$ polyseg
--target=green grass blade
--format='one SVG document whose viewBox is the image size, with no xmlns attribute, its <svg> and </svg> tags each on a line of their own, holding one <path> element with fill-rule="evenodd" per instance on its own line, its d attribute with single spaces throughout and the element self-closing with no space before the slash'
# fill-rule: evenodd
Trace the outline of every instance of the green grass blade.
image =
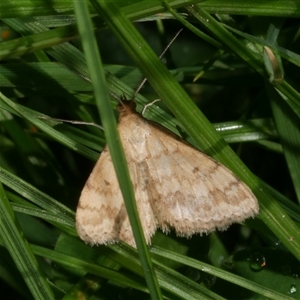
<svg viewBox="0 0 300 300">
<path fill-rule="evenodd" d="M 7 186 L 14 190 L 28 200 L 35 204 L 39 206 L 48 212 L 62 216 L 64 216 L 65 221 L 69 224 L 73 224 L 74 218 L 74 212 L 65 206 L 44 193 L 43 193 L 34 187 L 23 180 L 14 175 L 3 168 L 0 168 L 0 181 Z"/>
<path fill-rule="evenodd" d="M 133 280 L 129 279 L 128 277 L 118 273 L 118 272 L 100 266 L 94 263 L 91 263 L 87 261 L 78 259 L 62 253 L 45 248 L 40 246 L 32 245 L 32 249 L 35 254 L 40 256 L 49 258 L 57 263 L 73 268 L 80 272 L 84 273 L 88 272 L 102 277 L 113 281 L 119 284 L 125 284 L 129 286 L 140 290 L 145 291 L 145 288 L 141 285 Z"/>
<path fill-rule="evenodd" d="M 32 294 L 35 299 L 53 299 L 53 294 L 45 277 L 42 273 L 26 239 L 24 237 L 15 216 L 1 183 L 0 184 L 0 228 L 1 236 L 7 249 L 14 261 L 18 269 Z"/>
<path fill-rule="evenodd" d="M 215 299 L 220 300 L 224 298 L 211 291 L 206 287 L 199 284 L 187 277 L 161 263 L 156 259 L 153 260 L 159 282 L 162 288 L 170 293 L 169 299 L 175 296 L 180 297 L 180 299 Z M 124 245 L 120 244 L 112 249 L 116 252 L 110 254 L 109 257 L 116 261 L 121 265 L 126 268 L 136 273 L 141 275 L 142 273 L 139 260 L 136 254 L 130 249 Z M 165 295 L 168 297 L 168 294 Z"/>
<path fill-rule="evenodd" d="M 74 1 L 74 5 L 83 47 L 85 54 L 88 68 L 92 79 L 94 90 L 96 102 L 101 118 L 108 146 L 122 193 L 132 229 L 144 271 L 144 275 L 150 291 L 152 299 L 161 299 L 162 297 L 152 265 L 149 251 L 146 244 L 137 210 L 133 189 L 128 170 L 125 166 L 126 161 L 122 146 L 118 132 L 113 110 L 110 101 L 108 90 L 106 86 L 105 70 L 101 62 L 94 34 L 92 30 L 92 26 L 86 5 L 82 2 Z"/>
<path fill-rule="evenodd" d="M 283 148 L 284 153 L 290 172 L 294 185 L 295 190 L 300 203 L 300 150 L 300 130 L 299 132 L 300 124 L 300 120 L 295 114 L 287 103 L 285 103 L 278 93 L 267 84 L 267 89 L 269 93 L 269 97 L 277 129 Z"/>
<path fill-rule="evenodd" d="M 232 0 L 212 0 L 201 2 L 202 7 L 210 13 L 230 14 L 239 15 L 253 15 L 270 16 L 291 17 L 295 18 L 300 16 L 299 0 L 289 1 L 290 5 L 286 5 L 286 0 L 266 1 L 257 3 L 257 0 L 242 1 Z M 8 18 L 32 16 L 41 16 L 57 14 L 72 15 L 73 13 L 73 5 L 72 0 L 46 2 L 42 0 L 37 0 L 33 2 L 29 0 L 20 0 L 16 3 L 8 0 L 4 0 L 0 2 L 0 19 Z M 163 11 L 164 7 L 161 1 L 157 0 L 147 1 L 121 1 L 114 1 L 122 7 L 125 12 L 130 12 L 133 14 L 138 14 L 142 11 L 144 15 L 152 15 Z M 170 0 L 169 2 L 172 7 L 176 8 L 193 4 L 199 2 L 199 0 L 194 0 L 190 1 L 186 0 Z M 91 7 L 91 12 L 94 13 L 94 12 Z"/>
<path fill-rule="evenodd" d="M 191 267 L 223 279 L 236 284 L 247 289 L 248 289 L 269 299 L 279 300 L 280 299 L 285 300 L 289 300 L 294 299 L 290 297 L 274 291 L 259 284 L 254 283 L 251 281 L 231 273 L 229 273 L 219 268 L 214 267 L 210 265 L 199 261 L 194 259 L 188 258 L 174 252 L 166 251 L 158 247 L 154 247 L 150 250 L 154 253 L 165 258 L 180 262 Z"/>
</svg>

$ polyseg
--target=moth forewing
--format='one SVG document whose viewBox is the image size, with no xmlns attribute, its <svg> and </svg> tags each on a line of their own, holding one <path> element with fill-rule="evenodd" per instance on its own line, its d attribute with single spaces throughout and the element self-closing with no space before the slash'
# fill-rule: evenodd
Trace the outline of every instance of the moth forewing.
<svg viewBox="0 0 300 300">
<path fill-rule="evenodd" d="M 132 109 L 130 105 L 126 105 L 120 115 L 118 127 L 128 165 L 137 203 L 137 207 L 147 243 L 151 244 L 151 238 L 158 227 L 167 232 L 173 228 L 179 236 L 187 236 L 212 232 L 216 229 L 223 230 L 233 223 L 242 221 L 257 214 L 259 210 L 257 200 L 249 188 L 241 181 L 227 168 L 159 127 L 142 118 Z M 135 243 L 122 195 L 108 149 L 105 148 L 94 168 L 81 194 L 76 215 L 76 226 L 78 233 L 83 240 L 90 244 L 109 244 L 121 240 L 133 246 Z"/>
</svg>

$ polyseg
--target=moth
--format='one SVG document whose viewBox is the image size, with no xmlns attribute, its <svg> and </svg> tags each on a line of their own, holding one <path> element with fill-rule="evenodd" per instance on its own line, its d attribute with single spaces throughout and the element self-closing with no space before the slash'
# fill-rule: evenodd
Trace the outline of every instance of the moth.
<svg viewBox="0 0 300 300">
<path fill-rule="evenodd" d="M 151 238 L 159 227 L 164 233 L 174 229 L 178 236 L 188 237 L 194 234 L 207 234 L 217 229 L 225 231 L 232 223 L 241 222 L 250 217 L 254 217 L 259 211 L 257 199 L 248 187 L 227 168 L 158 125 L 140 117 L 130 105 L 125 105 L 120 114 L 118 129 L 123 146 L 136 198 L 138 211 L 147 243 L 151 244 Z M 108 148 L 106 146 L 82 190 L 76 213 L 76 225 L 77 231 L 82 240 L 91 245 L 110 244 L 121 240 L 132 246 L 136 247 L 131 227 Z"/>
</svg>

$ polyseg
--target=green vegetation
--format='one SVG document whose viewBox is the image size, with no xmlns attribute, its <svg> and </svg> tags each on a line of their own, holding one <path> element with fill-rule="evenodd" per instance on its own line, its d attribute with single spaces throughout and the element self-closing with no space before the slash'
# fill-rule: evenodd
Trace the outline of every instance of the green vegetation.
<svg viewBox="0 0 300 300">
<path fill-rule="evenodd" d="M 299 57 L 300 36 L 299 32 L 300 1 L 259 1 L 221 0 L 199 1 L 180 0 L 146 1 L 73 1 L 54 1 L 2 0 L 0 4 L 0 281 L 1 293 L 12 299 L 88 299 L 271 299 L 300 299 L 300 132 Z M 108 94 L 131 99 L 144 75 L 149 80 L 135 99 L 137 112 L 141 113 L 144 105 L 159 97 L 162 101 L 146 109 L 144 117 L 162 125 L 229 168 L 250 187 L 257 197 L 260 205 L 259 217 L 232 226 L 226 231 L 186 239 L 157 232 L 149 249 L 145 244 L 136 213 L 133 194 L 117 134 L 117 100 Z M 106 143 L 114 150 L 113 158 L 124 194 L 124 198 L 140 253 L 121 243 L 108 246 L 90 247 L 78 238 L 74 224 L 75 212 L 81 189 Z M 55 118 L 102 124 L 104 132 L 95 127 L 62 123 Z M 180 28 L 184 28 L 162 60 L 165 67 L 157 57 Z"/>
</svg>

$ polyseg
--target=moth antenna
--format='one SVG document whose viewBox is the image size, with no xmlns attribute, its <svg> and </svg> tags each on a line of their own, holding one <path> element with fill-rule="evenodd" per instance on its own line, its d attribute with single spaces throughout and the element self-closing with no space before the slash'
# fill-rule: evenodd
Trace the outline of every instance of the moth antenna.
<svg viewBox="0 0 300 300">
<path fill-rule="evenodd" d="M 52 118 L 45 116 L 39 116 L 36 118 L 43 119 L 51 121 L 56 121 L 62 123 L 67 123 L 81 125 L 85 125 L 97 127 L 99 129 L 103 131 L 103 127 L 100 125 L 96 123 L 92 122 L 88 122 L 72 120 L 60 119 L 56 118 Z"/>
<path fill-rule="evenodd" d="M 170 47 L 181 32 L 184 29 L 180 29 L 175 35 L 163 51 L 160 55 L 159 58 L 160 60 L 163 57 L 166 52 Z M 144 78 L 136 90 L 134 94 L 133 99 L 135 98 L 142 88 L 146 82 L 147 80 L 147 78 Z"/>
<path fill-rule="evenodd" d="M 144 116 L 144 114 L 147 108 L 151 106 L 155 103 L 159 101 L 161 101 L 161 99 L 155 99 L 155 100 L 145 105 L 142 111 L 142 115 Z"/>
<path fill-rule="evenodd" d="M 126 99 L 125 95 L 123 95 L 120 97 L 119 97 L 115 94 L 111 92 L 109 92 L 110 96 L 115 99 L 121 104 L 124 109 L 125 107 L 126 106 L 122 100 L 122 99 Z"/>
<path fill-rule="evenodd" d="M 78 125 L 84 125 L 93 126 L 103 131 L 104 131 L 103 127 L 100 125 L 96 123 L 92 122 L 86 122 L 82 121 L 70 120 L 55 118 L 51 118 L 47 116 L 39 116 L 36 118 L 43 119 L 50 121 L 56 121 L 62 123 L 68 123 Z M 121 98 L 111 92 L 109 92 L 110 96 L 118 101 L 122 106 L 125 110 L 125 105 Z"/>
</svg>

